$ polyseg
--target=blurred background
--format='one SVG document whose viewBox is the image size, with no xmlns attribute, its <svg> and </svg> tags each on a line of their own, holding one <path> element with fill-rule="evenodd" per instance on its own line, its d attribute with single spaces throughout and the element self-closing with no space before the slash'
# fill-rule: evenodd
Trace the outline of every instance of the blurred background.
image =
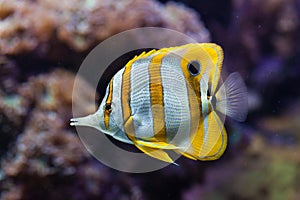
<svg viewBox="0 0 300 200">
<path fill-rule="evenodd" d="M 118 1 L 102 0 L 0 0 L 0 192 L 0 200 L 38 199 L 51 200 L 118 199 L 122 200 L 179 199 L 187 200 L 228 199 L 248 200 L 253 199 L 295 200 L 300 199 L 300 39 L 300 0 L 294 0 L 208 0 L 159 1 L 155 0 L 122 0 Z M 120 172 L 107 167 L 92 157 L 83 146 L 74 128 L 69 126 L 69 120 L 72 116 L 71 106 L 73 82 L 77 71 L 85 57 L 93 47 L 110 36 L 128 29 L 147 26 L 164 27 L 182 32 L 201 42 L 215 42 L 223 47 L 225 54 L 223 72 L 224 78 L 231 72 L 237 71 L 243 76 L 249 91 L 249 114 L 246 123 L 237 123 L 228 119 L 225 124 L 229 134 L 229 144 L 225 153 L 218 161 L 204 162 L 190 160 L 182 157 L 177 162 L 180 166 L 171 165 L 161 170 L 143 174 L 132 174 Z M 83 80 L 82 87 L 82 111 L 90 114 L 95 108 L 86 104 L 93 92 Z"/>
</svg>

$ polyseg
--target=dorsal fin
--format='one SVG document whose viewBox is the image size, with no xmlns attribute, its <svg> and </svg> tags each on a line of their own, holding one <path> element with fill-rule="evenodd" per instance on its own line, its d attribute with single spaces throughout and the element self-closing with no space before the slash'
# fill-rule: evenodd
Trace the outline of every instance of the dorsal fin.
<svg viewBox="0 0 300 200">
<path fill-rule="evenodd" d="M 102 75 L 99 81 L 99 83 L 97 87 L 97 91 L 99 92 L 99 101 L 97 102 L 101 102 L 106 92 L 106 87 L 115 74 L 120 70 L 130 61 L 134 59 L 136 60 L 137 59 L 143 57 L 145 57 L 151 54 L 156 51 L 155 49 L 151 48 L 145 48 L 143 49 L 137 49 L 126 53 L 122 55 L 112 62 L 106 69 Z"/>
<path fill-rule="evenodd" d="M 140 55 L 133 56 L 135 57 L 129 61 L 126 65 L 132 65 L 132 63 L 139 59 L 147 57 L 152 54 L 158 51 L 155 49 L 150 50 L 152 51 L 147 52 L 143 51 Z"/>
</svg>

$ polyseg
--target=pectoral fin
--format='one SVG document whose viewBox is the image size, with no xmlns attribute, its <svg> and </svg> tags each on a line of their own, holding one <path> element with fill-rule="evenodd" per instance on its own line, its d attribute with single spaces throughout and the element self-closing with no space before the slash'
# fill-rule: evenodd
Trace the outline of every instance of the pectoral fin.
<svg viewBox="0 0 300 200">
<path fill-rule="evenodd" d="M 217 103 L 216 105 L 216 109 L 226 115 L 236 120 L 241 122 L 245 120 L 247 115 L 248 109 L 248 102 L 247 89 L 245 84 L 242 78 L 237 72 L 230 74 L 222 86 L 221 86 L 216 94 Z"/>
</svg>

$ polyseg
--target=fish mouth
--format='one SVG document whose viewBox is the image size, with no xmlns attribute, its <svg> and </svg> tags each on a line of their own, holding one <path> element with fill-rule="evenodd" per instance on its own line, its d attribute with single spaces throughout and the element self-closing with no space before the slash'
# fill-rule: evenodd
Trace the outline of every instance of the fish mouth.
<svg viewBox="0 0 300 200">
<path fill-rule="evenodd" d="M 75 118 L 71 118 L 70 121 L 70 125 L 73 126 L 94 126 L 93 119 L 94 116 L 92 115 L 87 115 L 89 116 Z"/>
</svg>

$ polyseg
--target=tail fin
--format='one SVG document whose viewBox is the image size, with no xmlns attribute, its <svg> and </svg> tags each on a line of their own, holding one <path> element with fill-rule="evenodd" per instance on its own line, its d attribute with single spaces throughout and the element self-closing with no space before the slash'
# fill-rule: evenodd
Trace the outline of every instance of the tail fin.
<svg viewBox="0 0 300 200">
<path fill-rule="evenodd" d="M 219 89 L 216 94 L 216 109 L 227 116 L 228 116 L 238 121 L 244 121 L 246 118 L 248 110 L 248 104 L 247 89 L 242 78 L 239 73 L 231 73 L 224 83 Z"/>
</svg>

